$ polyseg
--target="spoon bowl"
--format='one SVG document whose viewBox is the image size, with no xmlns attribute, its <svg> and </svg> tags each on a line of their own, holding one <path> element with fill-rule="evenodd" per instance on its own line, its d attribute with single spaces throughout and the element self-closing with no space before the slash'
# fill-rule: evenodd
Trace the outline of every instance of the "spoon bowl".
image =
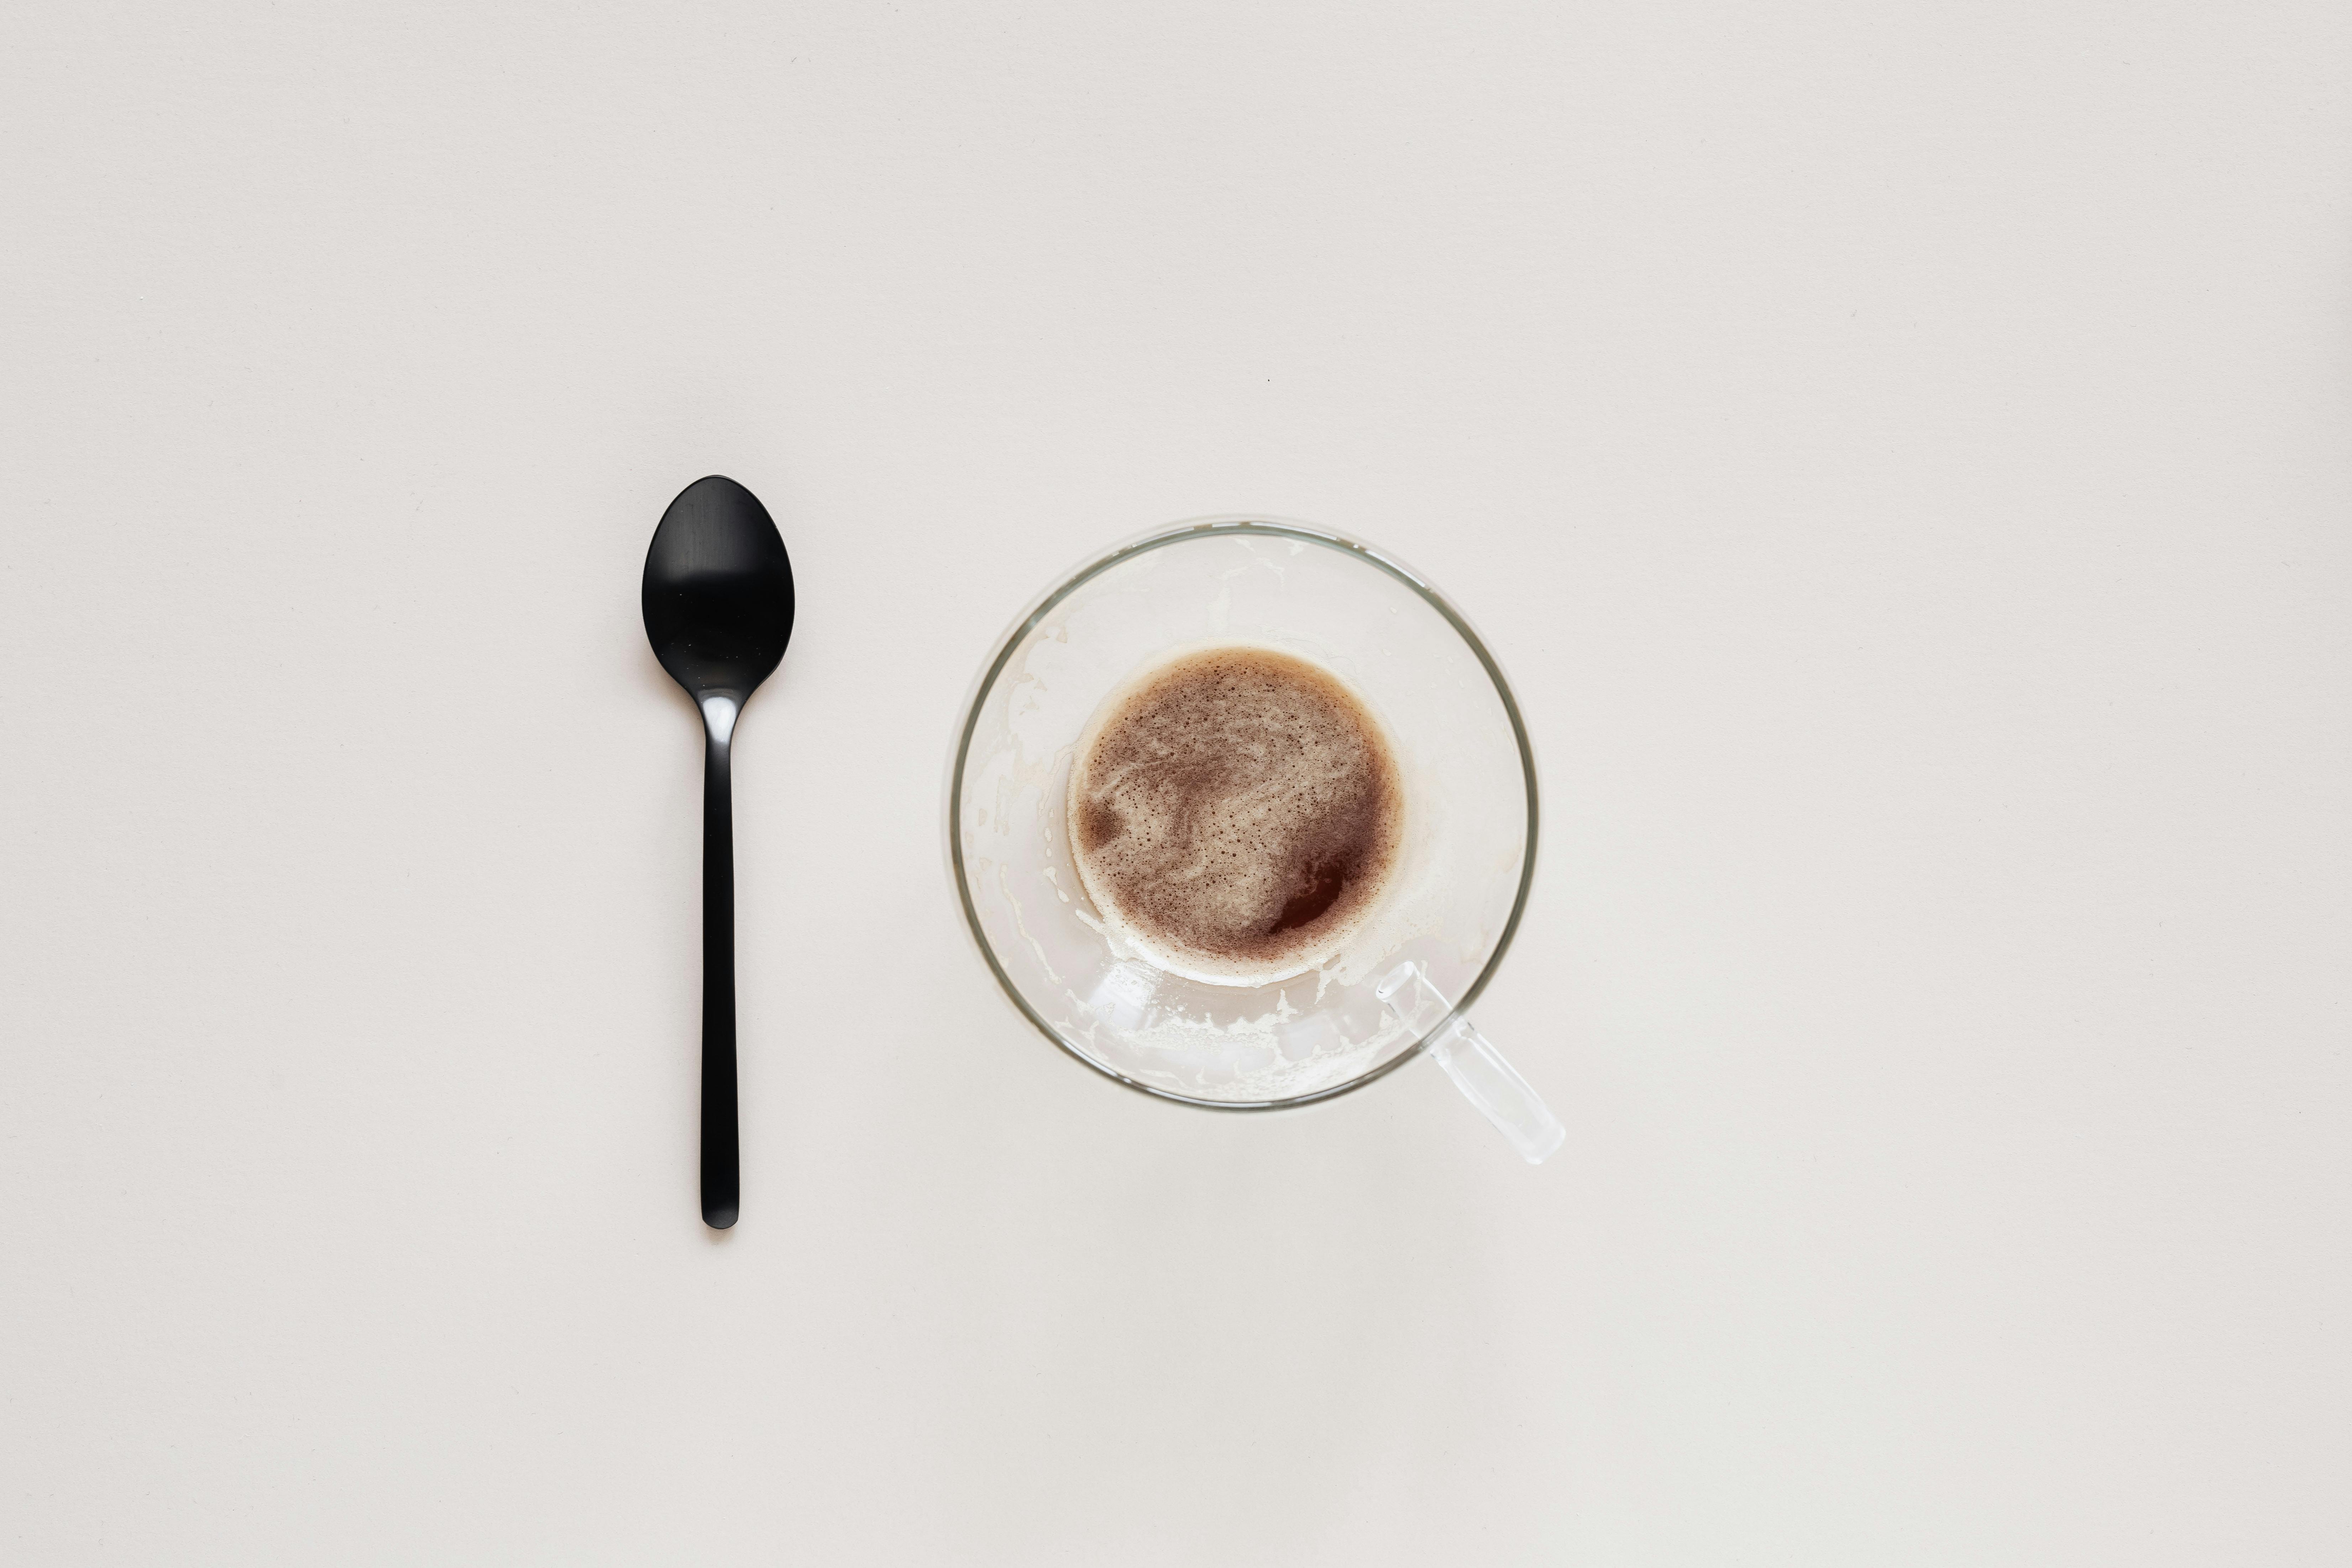
<svg viewBox="0 0 2352 1568">
<path fill-rule="evenodd" d="M 795 602 L 790 561 L 773 521 L 753 493 L 730 479 L 710 475 L 686 488 L 666 510 L 648 550 L 642 585 L 642 609 L 647 637 L 661 666 L 693 697 L 719 690 L 744 699 L 775 669 L 784 654 L 793 624 Z"/>
</svg>

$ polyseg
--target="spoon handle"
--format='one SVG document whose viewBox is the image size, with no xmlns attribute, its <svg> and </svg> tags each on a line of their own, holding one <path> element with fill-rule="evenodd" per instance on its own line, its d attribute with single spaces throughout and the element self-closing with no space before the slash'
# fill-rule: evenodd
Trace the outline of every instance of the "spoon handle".
<svg viewBox="0 0 2352 1568">
<path fill-rule="evenodd" d="M 730 697 L 708 696 L 701 700 L 707 739 L 704 801 L 702 1047 L 699 1177 L 700 1203 L 705 1224 L 719 1230 L 733 1226 L 740 1212 L 740 1157 L 737 1071 L 730 763 L 731 732 L 740 704 Z"/>
</svg>

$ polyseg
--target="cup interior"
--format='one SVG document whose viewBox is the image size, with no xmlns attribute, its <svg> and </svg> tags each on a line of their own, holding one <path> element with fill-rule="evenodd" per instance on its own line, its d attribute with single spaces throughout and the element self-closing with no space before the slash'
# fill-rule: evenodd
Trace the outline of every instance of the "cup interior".
<svg viewBox="0 0 2352 1568">
<path fill-rule="evenodd" d="M 1508 684 L 1469 624 L 1419 575 L 1360 542 L 1308 524 L 1231 517 L 1180 525 L 1142 537 L 1079 569 L 1025 612 L 983 669 L 960 726 L 950 773 L 949 857 L 964 914 L 984 958 L 1011 1000 L 1055 1045 L 1120 1082 L 1161 1097 L 1221 1109 L 1270 1109 L 1328 1097 L 1364 1084 L 1410 1058 L 1423 1036 L 1374 994 L 1377 982 L 1399 963 L 1413 960 L 1457 1007 L 1467 1007 L 1492 974 L 1516 927 L 1531 877 L 1537 818 L 1533 760 Z M 1168 973 L 1126 945 L 1090 904 L 1070 856 L 1066 818 L 1068 777 L 1078 739 L 1098 706 L 1139 668 L 1182 647 L 1238 641 L 1283 647 L 1337 671 L 1378 711 L 1396 748 L 1407 801 L 1403 854 L 1379 911 L 1315 970 L 1265 985 L 1216 984 Z"/>
</svg>

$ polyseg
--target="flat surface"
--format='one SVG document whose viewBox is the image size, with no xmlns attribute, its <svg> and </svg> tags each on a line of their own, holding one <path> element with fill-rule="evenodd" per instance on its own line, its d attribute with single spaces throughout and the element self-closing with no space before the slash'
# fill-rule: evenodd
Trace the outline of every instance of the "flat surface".
<svg viewBox="0 0 2352 1568">
<path fill-rule="evenodd" d="M 2332 4 L 1888 5 L 78 5 L 19 0 L 0 35 L 0 1557 L 56 1563 L 2290 1564 L 2352 1557 L 2352 12 Z M 997 999 L 952 914 L 939 839 L 945 748 L 967 681 L 1019 603 L 1102 542 L 1174 518 L 1245 509 L 1318 519 L 1389 545 L 1466 605 L 1518 682 L 1544 771 L 1549 830 L 1526 930 L 1479 1016 L 1568 1123 L 1566 1152 L 1527 1170 L 1424 1063 L 1318 1112 L 1244 1121 L 1149 1104 L 1073 1067 Z M 793 650 L 738 741 L 746 1218 L 714 1239 L 693 1206 L 697 728 L 637 627 L 641 553 L 669 497 L 714 469 L 751 484 L 778 516 L 803 593 Z"/>
</svg>

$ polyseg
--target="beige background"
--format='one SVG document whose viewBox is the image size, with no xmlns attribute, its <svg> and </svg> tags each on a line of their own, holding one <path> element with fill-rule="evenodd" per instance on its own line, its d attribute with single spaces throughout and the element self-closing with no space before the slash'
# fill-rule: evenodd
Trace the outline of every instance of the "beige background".
<svg viewBox="0 0 2352 1568">
<path fill-rule="evenodd" d="M 2352 1555 L 2352 13 L 2314 5 L 71 5 L 37 0 L 0 20 L 0 1553 L 15 1563 L 2316 1563 Z M 938 840 L 943 750 L 968 678 L 1017 604 L 1101 542 L 1176 517 L 1251 508 L 1324 520 L 1393 547 L 1469 607 L 1519 683 L 1544 769 L 1549 831 L 1522 942 L 1479 1014 L 1569 1124 L 1567 1151 L 1530 1172 L 1423 1065 L 1315 1114 L 1233 1121 L 1145 1103 L 1060 1058 L 995 995 L 952 916 Z M 739 756 L 748 1217 L 715 1240 L 693 1211 L 696 721 L 644 649 L 635 600 L 644 543 L 674 490 L 709 469 L 749 482 L 778 514 L 803 592 L 794 651 L 746 715 Z"/>
</svg>

